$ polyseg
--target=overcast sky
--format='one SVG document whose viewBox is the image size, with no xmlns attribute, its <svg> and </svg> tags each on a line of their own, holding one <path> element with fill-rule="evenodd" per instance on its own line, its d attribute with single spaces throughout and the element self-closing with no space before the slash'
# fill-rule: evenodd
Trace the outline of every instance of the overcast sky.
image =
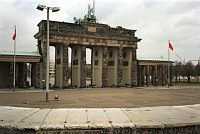
<svg viewBox="0 0 200 134">
<path fill-rule="evenodd" d="M 168 46 L 168 40 L 170 40 L 174 48 L 173 53 L 171 50 L 171 60 L 180 60 L 177 55 L 186 60 L 187 61 L 193 59 L 199 59 L 200 55 L 200 0 L 96 0 L 96 15 L 99 23 L 109 24 L 112 27 L 121 26 L 125 28 L 137 30 L 136 35 L 137 37 L 142 39 L 142 41 L 138 43 L 138 48 L 137 55 L 141 57 L 160 57 L 162 56 L 167 58 Z M 13 43 L 12 36 L 14 32 L 14 25 L 17 25 L 17 51 L 36 51 L 37 40 L 33 36 L 38 30 L 37 24 L 43 19 L 46 19 L 46 11 L 42 12 L 36 9 L 38 4 L 43 4 L 49 6 L 58 6 L 62 10 L 54 13 L 50 12 L 50 20 L 58 21 L 73 22 L 73 17 L 82 18 L 87 12 L 87 5 L 93 3 L 93 0 L 0 0 L 0 50 L 13 50 Z"/>
</svg>

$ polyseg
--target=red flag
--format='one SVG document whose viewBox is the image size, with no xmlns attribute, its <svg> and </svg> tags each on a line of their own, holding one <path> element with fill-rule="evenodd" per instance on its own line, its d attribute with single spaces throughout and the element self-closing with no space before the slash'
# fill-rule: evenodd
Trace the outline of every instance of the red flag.
<svg viewBox="0 0 200 134">
<path fill-rule="evenodd" d="M 173 47 L 169 41 L 169 47 L 173 52 Z"/>
<path fill-rule="evenodd" d="M 15 31 L 12 38 L 14 41 L 16 38 L 16 29 L 15 27 Z"/>
</svg>

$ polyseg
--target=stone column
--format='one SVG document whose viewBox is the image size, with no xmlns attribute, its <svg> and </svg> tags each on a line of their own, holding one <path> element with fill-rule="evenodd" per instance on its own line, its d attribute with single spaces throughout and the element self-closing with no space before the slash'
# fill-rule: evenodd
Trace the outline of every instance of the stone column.
<svg viewBox="0 0 200 134">
<path fill-rule="evenodd" d="M 165 75 L 165 85 L 169 84 L 167 83 L 168 81 L 168 66 L 166 66 L 164 67 Z"/>
<path fill-rule="evenodd" d="M 18 64 L 19 66 L 18 70 L 16 66 L 16 72 L 17 72 L 16 76 L 16 80 L 19 80 L 19 87 L 24 88 L 26 84 L 27 78 L 27 67 L 26 63 L 20 63 Z"/>
<path fill-rule="evenodd" d="M 132 61 L 131 65 L 132 63 L 131 76 L 132 86 L 138 86 L 138 82 L 137 84 L 138 80 L 138 77 L 137 79 L 138 75 L 137 72 L 138 68 L 137 70 L 138 62 L 136 58 L 136 50 L 134 47 L 132 50 Z"/>
<path fill-rule="evenodd" d="M 9 71 L 10 69 L 9 78 L 9 84 L 10 86 L 8 87 L 13 88 L 13 84 L 14 74 L 14 63 L 12 62 L 10 62 L 10 67 Z"/>
<path fill-rule="evenodd" d="M 158 68 L 156 64 L 155 69 L 155 86 L 157 84 L 158 86 L 158 80 L 159 82 L 158 75 Z M 157 77 L 157 82 L 156 80 Z"/>
<path fill-rule="evenodd" d="M 80 74 L 80 79 L 81 83 L 80 87 L 86 87 L 86 47 L 85 46 L 81 46 L 81 61 L 79 62 L 81 62 L 80 66 L 81 66 L 80 70 L 81 68 L 80 72 L 81 76 Z"/>
<path fill-rule="evenodd" d="M 59 65 L 60 67 L 60 61 L 59 57 L 60 53 L 60 47 L 56 46 L 55 47 L 55 58 L 54 56 L 55 60 L 55 70 L 54 83 L 57 89 L 58 86 L 59 88 L 59 82 L 60 84 L 59 79 L 58 75 L 61 73 L 59 73 L 60 71 L 59 72 L 60 68 Z"/>
<path fill-rule="evenodd" d="M 107 87 L 108 85 L 108 53 L 107 55 L 108 51 L 108 47 L 106 46 L 104 47 L 103 48 L 102 63 L 102 87 Z"/>
<path fill-rule="evenodd" d="M 149 69 L 149 77 L 150 75 L 149 81 L 149 85 L 152 85 L 152 66 L 150 64 Z"/>
<path fill-rule="evenodd" d="M 46 78 L 45 80 L 46 76 L 46 72 L 45 74 L 46 70 L 46 60 L 47 52 L 47 48 L 46 43 L 47 45 L 46 41 L 42 40 L 39 40 L 38 38 L 38 45 L 37 45 L 39 52 L 41 56 L 41 58 L 40 63 L 36 66 L 38 66 L 39 76 L 38 75 L 39 81 L 38 79 L 39 83 L 39 88 L 44 88 L 45 82 L 46 84 Z"/>
<path fill-rule="evenodd" d="M 68 66 L 68 45 L 64 45 L 62 44 L 60 45 L 56 45 L 55 48 L 55 58 L 56 56 L 55 65 L 55 83 L 57 87 L 62 88 L 67 87 L 68 85 L 68 69 L 69 71 Z"/>
<path fill-rule="evenodd" d="M 155 74 L 156 70 L 155 72 L 155 66 L 152 66 L 152 70 L 151 75 L 152 75 L 152 79 L 151 82 L 152 80 L 152 85 L 156 85 L 155 84 L 156 72 Z"/>
<path fill-rule="evenodd" d="M 172 71 L 172 65 L 170 63 L 170 86 L 172 86 L 172 78 L 173 80 Z"/>
<path fill-rule="evenodd" d="M 102 61 L 103 57 L 102 59 L 103 55 L 103 48 L 101 47 L 92 47 L 92 60 L 91 65 L 92 69 L 91 73 L 92 71 L 92 84 L 93 86 L 102 87 L 103 83 L 102 85 L 102 65 L 103 67 L 102 63 L 103 59 Z"/>
<path fill-rule="evenodd" d="M 141 86 L 144 86 L 145 74 L 145 66 L 141 66 L 141 83 L 140 81 Z"/>
<path fill-rule="evenodd" d="M 39 63 L 30 63 L 32 64 L 31 67 L 31 86 L 35 86 L 33 87 L 38 88 L 40 87 L 40 77 L 39 70 L 40 72 L 39 67 Z"/>
<path fill-rule="evenodd" d="M 118 55 L 117 68 L 117 86 L 120 87 L 122 86 L 122 74 L 123 76 L 122 71 L 123 64 L 122 59 L 122 55 L 123 52 L 122 49 L 121 45 L 118 49 Z"/>
<path fill-rule="evenodd" d="M 117 47 L 109 47 L 108 50 L 108 86 L 116 86 L 118 85 L 117 80 L 118 76 L 117 78 L 117 68 L 118 64 L 117 66 L 118 60 L 118 51 Z"/>
<path fill-rule="evenodd" d="M 165 77 L 164 66 L 161 66 L 161 77 L 162 83 L 161 84 L 162 86 L 165 85 Z"/>
<path fill-rule="evenodd" d="M 163 86 L 163 66 L 160 66 L 160 85 Z"/>
<path fill-rule="evenodd" d="M 64 45 L 63 48 L 63 67 L 62 65 L 63 71 L 63 78 L 62 82 L 63 80 L 62 84 L 63 82 L 63 87 L 69 86 L 68 85 L 68 81 L 69 71 L 68 62 L 69 64 L 68 57 L 68 45 Z"/>
<path fill-rule="evenodd" d="M 149 70 L 150 69 L 148 64 L 146 67 L 146 84 L 148 87 L 150 82 L 148 81 L 150 81 Z"/>
<path fill-rule="evenodd" d="M 96 85 L 94 78 L 94 72 L 95 72 L 94 68 L 94 64 L 95 60 L 94 61 L 95 57 L 93 56 L 95 56 L 94 52 L 95 54 L 94 47 L 91 47 L 91 85 L 93 88 L 93 85 Z M 97 52 L 97 57 L 98 55 L 98 50 Z M 98 60 L 98 62 L 99 62 L 99 61 Z"/>
<path fill-rule="evenodd" d="M 72 63 L 72 67 L 71 65 L 72 71 L 72 86 L 77 87 L 86 87 L 86 48 L 85 46 L 77 45 L 73 45 L 72 48 L 72 57 L 71 55 L 72 61 L 71 59 Z"/>
<path fill-rule="evenodd" d="M 72 49 L 71 58 L 71 85 L 74 87 L 79 87 L 81 86 L 80 79 L 81 75 L 80 77 L 81 73 L 80 75 L 81 65 L 81 46 L 75 45 L 74 45 L 70 48 Z"/>
<path fill-rule="evenodd" d="M 19 63 L 19 75 L 18 73 L 19 77 L 19 86 L 23 88 L 24 87 L 26 86 L 27 78 L 27 63 Z"/>
<path fill-rule="evenodd" d="M 59 44 L 56 44 L 55 47 L 55 86 L 61 88 L 63 87 L 63 82 L 62 84 L 63 76 L 63 67 L 62 69 L 63 63 L 63 45 Z"/>
<path fill-rule="evenodd" d="M 35 87 L 36 89 L 36 64 L 38 63 L 31 63 L 31 86 Z"/>
<path fill-rule="evenodd" d="M 157 85 L 161 85 L 161 66 L 157 66 L 157 79 L 158 77 Z"/>
<path fill-rule="evenodd" d="M 130 48 L 123 48 L 122 58 L 123 56 L 122 65 L 122 85 L 126 85 L 129 86 L 127 85 L 131 86 L 132 84 L 132 76 L 131 74 L 132 70 L 131 72 L 132 68 L 132 49 Z"/>
<path fill-rule="evenodd" d="M 142 80 L 142 75 L 141 71 L 142 73 L 141 69 L 142 71 L 141 66 L 138 66 L 137 71 L 137 76 L 138 74 L 137 78 L 138 78 L 137 86 L 141 86 Z"/>
<path fill-rule="evenodd" d="M 46 79 L 45 78 L 47 77 L 44 77 L 44 72 L 43 74 L 44 70 L 43 72 L 44 66 L 43 62 L 40 62 L 39 67 L 39 73 L 40 71 L 39 75 L 40 81 L 39 79 L 40 83 L 40 86 L 38 87 L 43 88 L 46 86 Z M 46 72 L 46 69 L 45 70 Z"/>
<path fill-rule="evenodd" d="M 38 45 L 39 49 L 41 52 L 40 53 L 42 57 L 40 64 L 40 88 L 42 88 L 44 84 L 46 87 L 46 70 L 47 56 L 47 42 L 43 40 L 42 41 L 38 41 Z"/>
</svg>

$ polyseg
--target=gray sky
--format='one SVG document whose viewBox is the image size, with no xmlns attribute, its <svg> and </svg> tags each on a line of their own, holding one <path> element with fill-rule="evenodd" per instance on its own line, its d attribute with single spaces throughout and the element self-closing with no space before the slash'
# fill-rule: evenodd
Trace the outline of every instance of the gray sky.
<svg viewBox="0 0 200 134">
<path fill-rule="evenodd" d="M 175 50 L 170 52 L 171 60 L 180 60 L 176 54 L 187 61 L 193 59 L 199 59 L 200 55 L 200 0 L 96 0 L 96 15 L 99 23 L 104 23 L 109 25 L 112 27 L 121 26 L 125 28 L 138 30 L 135 35 L 143 40 L 138 45 L 137 55 L 144 57 L 160 57 L 162 56 L 167 58 L 168 46 L 168 40 L 170 40 Z M 87 12 L 87 5 L 92 4 L 93 0 L 0 0 L 0 50 L 13 50 L 13 43 L 12 36 L 14 32 L 14 25 L 17 25 L 17 51 L 36 51 L 37 40 L 33 36 L 38 30 L 37 24 L 43 19 L 46 19 L 46 11 L 42 12 L 36 9 L 38 4 L 43 4 L 49 6 L 57 6 L 61 8 L 60 12 L 50 13 L 50 20 L 58 21 L 73 22 L 73 17 L 82 18 Z"/>
</svg>

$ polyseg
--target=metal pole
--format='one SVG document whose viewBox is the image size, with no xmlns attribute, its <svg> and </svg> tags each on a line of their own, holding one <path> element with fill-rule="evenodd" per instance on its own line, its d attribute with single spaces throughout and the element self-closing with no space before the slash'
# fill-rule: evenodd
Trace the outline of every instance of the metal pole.
<svg viewBox="0 0 200 134">
<path fill-rule="evenodd" d="M 168 49 L 168 65 L 169 63 L 168 68 L 168 89 L 170 85 L 170 57 L 169 46 Z M 169 42 L 170 42 L 170 41 L 169 40 Z"/>
<path fill-rule="evenodd" d="M 49 54 L 50 56 L 49 49 L 49 9 L 51 8 L 47 7 L 47 57 L 46 61 L 47 59 L 46 63 L 47 61 L 46 68 L 46 102 L 48 102 L 48 98 L 49 88 Z"/>
<path fill-rule="evenodd" d="M 15 36 L 14 43 L 14 67 L 13 78 L 14 76 L 13 81 L 13 91 L 15 91 L 15 77 L 16 67 L 15 63 L 16 65 L 16 55 L 15 57 L 16 53 L 15 55 L 16 47 L 16 38 Z M 14 33 L 16 36 L 16 24 L 15 27 L 15 33 Z"/>
<path fill-rule="evenodd" d="M 199 56 L 198 65 L 198 72 L 197 70 L 198 74 L 198 81 L 199 79 L 199 74 L 200 76 L 199 72 L 200 66 L 199 68 L 200 64 L 200 58 Z"/>
</svg>

